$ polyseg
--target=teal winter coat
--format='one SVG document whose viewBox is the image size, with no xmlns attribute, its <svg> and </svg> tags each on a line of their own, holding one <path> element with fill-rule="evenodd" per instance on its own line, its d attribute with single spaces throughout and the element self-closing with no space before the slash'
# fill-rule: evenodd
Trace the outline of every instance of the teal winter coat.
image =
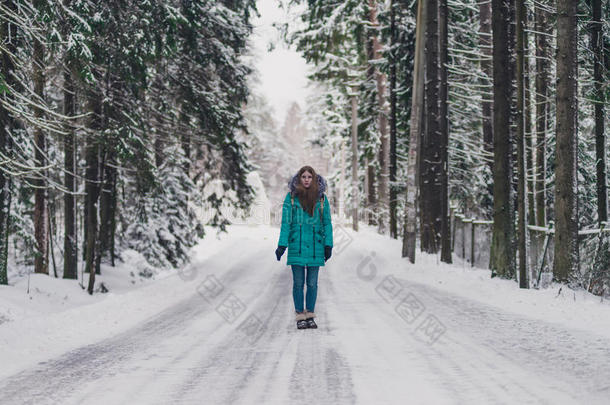
<svg viewBox="0 0 610 405">
<path fill-rule="evenodd" d="M 291 203 L 292 188 L 287 194 L 283 203 L 280 236 L 278 246 L 287 246 L 287 265 L 316 266 L 324 266 L 324 246 L 333 246 L 333 232 L 331 220 L 330 207 L 328 200 L 324 194 L 326 181 L 318 175 L 319 188 L 321 192 L 314 208 L 313 216 L 309 215 L 302 207 L 295 192 Z M 323 211 L 320 210 L 321 197 L 323 200 Z M 291 181 L 290 185 L 297 184 Z"/>
</svg>

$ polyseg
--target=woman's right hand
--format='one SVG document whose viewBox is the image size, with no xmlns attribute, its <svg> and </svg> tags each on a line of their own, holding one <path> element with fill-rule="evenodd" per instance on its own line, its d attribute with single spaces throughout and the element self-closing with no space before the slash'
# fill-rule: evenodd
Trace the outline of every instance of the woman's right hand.
<svg viewBox="0 0 610 405">
<path fill-rule="evenodd" d="M 286 249 L 286 246 L 278 246 L 276 250 L 275 251 L 276 257 L 279 262 L 283 254 Z"/>
</svg>

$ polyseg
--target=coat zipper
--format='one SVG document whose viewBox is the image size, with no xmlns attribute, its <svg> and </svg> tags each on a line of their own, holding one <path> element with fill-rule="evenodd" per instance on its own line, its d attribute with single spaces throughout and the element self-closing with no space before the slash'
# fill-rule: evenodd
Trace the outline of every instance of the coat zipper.
<svg viewBox="0 0 610 405">
<path fill-rule="evenodd" d="M 299 254 L 301 254 L 301 250 L 302 234 L 302 225 L 300 225 L 300 229 L 299 246 Z"/>
</svg>

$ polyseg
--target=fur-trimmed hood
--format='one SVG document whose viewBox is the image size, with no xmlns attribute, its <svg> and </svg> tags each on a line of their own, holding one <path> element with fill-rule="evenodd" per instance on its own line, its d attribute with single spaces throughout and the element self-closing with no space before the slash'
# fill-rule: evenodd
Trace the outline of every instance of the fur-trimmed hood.
<svg viewBox="0 0 610 405">
<path fill-rule="evenodd" d="M 318 199 L 322 198 L 327 188 L 327 183 L 325 179 L 319 174 L 317 174 L 318 184 Z M 288 187 L 290 192 L 294 197 L 296 190 L 296 186 L 298 182 L 298 173 L 295 173 L 291 178 L 288 184 Z"/>
</svg>

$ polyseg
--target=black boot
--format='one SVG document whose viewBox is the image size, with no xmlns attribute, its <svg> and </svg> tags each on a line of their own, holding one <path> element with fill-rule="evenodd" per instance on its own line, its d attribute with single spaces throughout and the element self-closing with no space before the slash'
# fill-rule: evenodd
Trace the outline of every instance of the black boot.
<svg viewBox="0 0 610 405">
<path fill-rule="evenodd" d="M 305 317 L 306 315 L 307 328 L 317 328 L 317 325 L 315 321 L 314 322 L 315 313 L 313 312 L 306 311 Z"/>
<path fill-rule="evenodd" d="M 297 329 L 305 329 L 308 327 L 308 323 L 305 317 L 305 313 L 297 313 L 296 316 Z"/>
</svg>

